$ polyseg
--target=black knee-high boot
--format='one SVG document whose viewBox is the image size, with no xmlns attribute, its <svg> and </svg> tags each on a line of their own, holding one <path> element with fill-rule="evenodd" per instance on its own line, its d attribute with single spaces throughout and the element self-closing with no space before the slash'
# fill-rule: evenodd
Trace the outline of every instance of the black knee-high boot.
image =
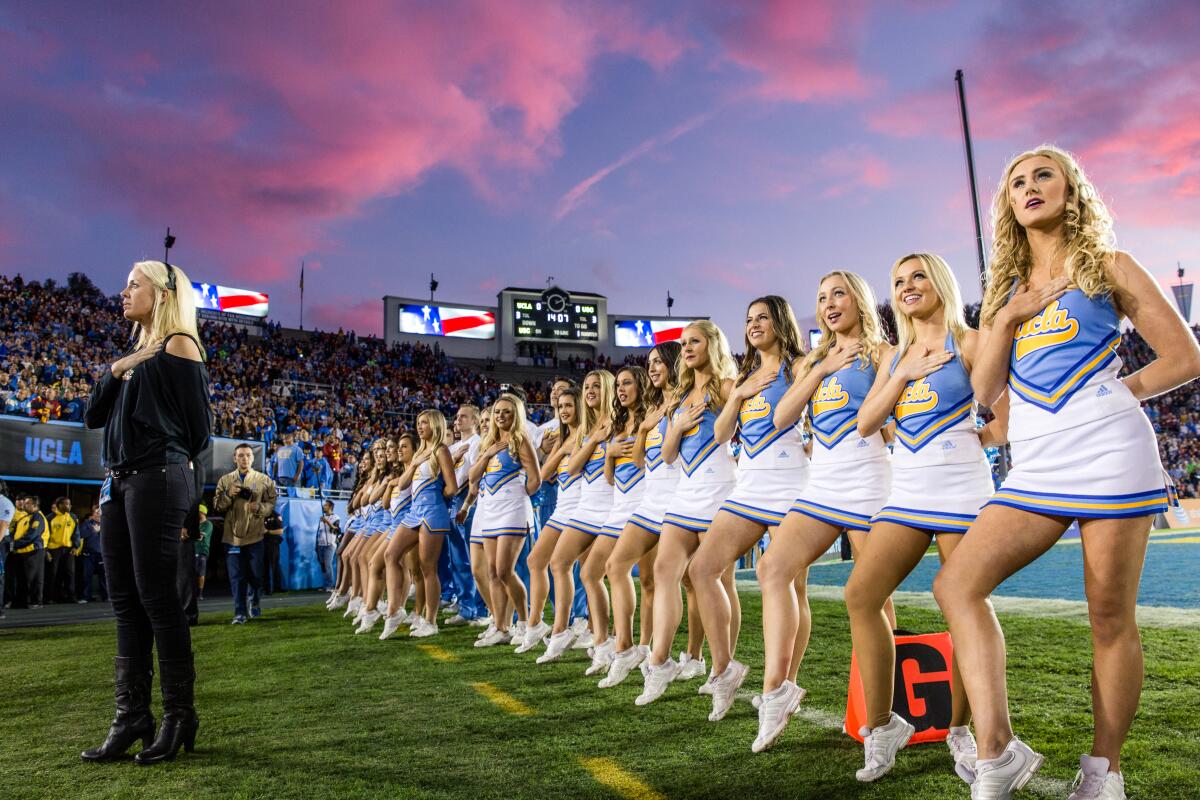
<svg viewBox="0 0 1200 800">
<path fill-rule="evenodd" d="M 199 720 L 194 707 L 194 689 L 195 673 L 192 658 L 172 661 L 160 660 L 159 664 L 163 706 L 162 721 L 153 744 L 136 755 L 135 760 L 138 764 L 147 765 L 173 760 L 181 747 L 190 753 L 193 749 Z"/>
<path fill-rule="evenodd" d="M 115 689 L 116 715 L 105 740 L 100 746 L 82 752 L 81 757 L 88 761 L 110 761 L 121 757 L 136 740 L 141 739 L 144 747 L 149 745 L 155 733 L 155 721 L 150 709 L 150 697 L 152 677 L 152 669 L 149 660 L 123 657 L 115 657 Z"/>
</svg>

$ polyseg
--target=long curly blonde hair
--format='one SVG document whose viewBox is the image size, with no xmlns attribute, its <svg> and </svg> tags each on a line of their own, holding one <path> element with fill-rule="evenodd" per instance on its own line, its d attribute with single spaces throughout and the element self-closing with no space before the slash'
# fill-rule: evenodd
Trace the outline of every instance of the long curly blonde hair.
<svg viewBox="0 0 1200 800">
<path fill-rule="evenodd" d="M 1060 168 L 1066 180 L 1068 189 L 1063 219 L 1062 250 L 1066 253 L 1065 269 L 1072 282 L 1090 298 L 1112 294 L 1113 284 L 1108 269 L 1116 252 L 1116 244 L 1111 215 L 1088 177 L 1072 154 L 1054 145 L 1046 144 L 1012 158 L 1005 170 L 992 202 L 992 223 L 994 234 L 987 285 L 981 310 L 981 325 L 990 325 L 998 311 L 1006 304 L 1014 283 L 1027 283 L 1032 267 L 1032 255 L 1025 230 L 1018 221 L 1009 200 L 1008 185 L 1013 171 L 1022 161 L 1040 156 L 1053 160 Z"/>
<path fill-rule="evenodd" d="M 726 399 L 723 387 L 724 380 L 736 378 L 737 371 L 726 336 L 717 325 L 708 320 L 697 320 L 690 323 L 685 329 L 696 329 L 706 339 L 707 347 L 708 365 L 711 375 L 706 386 L 708 408 L 716 414 L 723 407 Z M 673 414 L 696 385 L 696 371 L 684 362 L 681 351 L 678 370 L 678 385 L 668 413 Z"/>
<path fill-rule="evenodd" d="M 940 256 L 930 253 L 911 253 L 896 260 L 889 274 L 893 281 L 900 265 L 912 259 L 921 262 L 942 303 L 945 324 L 957 347 L 961 349 L 964 339 L 969 328 L 965 320 L 964 306 L 957 280 L 947 262 Z M 909 346 L 916 341 L 916 333 L 912 319 L 901 304 L 897 303 L 893 292 L 891 301 L 897 328 L 898 338 L 895 352 L 902 358 Z"/>
<path fill-rule="evenodd" d="M 443 441 L 446 429 L 446 423 L 445 418 L 441 411 L 436 409 L 425 409 L 416 416 L 418 421 L 424 418 L 428 421 L 431 431 L 431 436 L 428 442 L 422 441 L 418 450 L 414 455 L 413 460 L 419 462 L 423 461 L 428 463 L 431 476 L 436 477 L 440 474 L 440 466 L 438 462 L 438 453 L 444 446 Z"/>
<path fill-rule="evenodd" d="M 882 325 L 877 311 L 875 297 L 868 283 L 856 273 L 844 270 L 834 270 L 819 278 L 818 287 L 831 277 L 840 277 L 845 283 L 856 305 L 860 330 L 859 340 L 863 347 L 864 360 L 861 368 L 877 363 L 880 352 L 885 342 Z M 836 334 L 828 327 L 819 299 L 816 305 L 816 316 L 821 333 L 821 337 L 816 347 L 806 356 L 801 364 L 801 375 L 806 375 L 815 365 L 828 356 L 836 342 Z"/>
<path fill-rule="evenodd" d="M 525 425 L 526 415 L 525 404 L 517 395 L 509 393 L 502 393 L 496 399 L 490 408 L 493 417 L 487 433 L 481 439 L 479 450 L 484 451 L 503 438 L 505 433 L 494 420 L 495 408 L 500 402 L 507 402 L 513 406 L 514 416 L 511 429 L 507 431 L 509 438 L 507 450 L 514 459 L 519 460 L 523 446 L 529 439 Z"/>
</svg>

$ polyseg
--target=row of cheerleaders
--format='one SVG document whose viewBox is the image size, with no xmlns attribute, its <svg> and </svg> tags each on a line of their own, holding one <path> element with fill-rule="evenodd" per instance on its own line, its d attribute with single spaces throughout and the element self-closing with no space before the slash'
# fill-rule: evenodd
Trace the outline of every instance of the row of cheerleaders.
<svg viewBox="0 0 1200 800">
<path fill-rule="evenodd" d="M 677 680 L 704 672 L 699 636 L 707 636 L 712 666 L 699 693 L 711 696 L 710 721 L 723 719 L 749 669 L 734 657 L 741 612 L 733 578 L 735 564 L 769 531 L 770 544 L 756 566 L 762 594 L 765 656 L 755 753 L 773 745 L 805 697 L 797 681 L 809 639 L 807 568 L 847 532 L 856 560 L 844 594 L 866 704 L 865 761 L 856 778 L 872 782 L 889 772 L 915 728 L 893 709 L 895 647 L 889 598 L 935 541 L 943 564 L 933 589 L 955 642 L 949 764 L 979 798 L 1009 798 L 1032 778 L 1043 757 L 1012 734 L 1005 683 L 1005 640 L 987 598 L 1002 581 L 1040 556 L 1078 520 L 1086 554 L 1094 649 L 1095 737 L 1070 800 L 1125 798 L 1119 757 L 1141 695 L 1141 651 L 1133 611 L 1152 517 L 1168 508 L 1169 487 L 1141 401 L 1200 376 L 1200 348 L 1153 278 L 1130 255 L 1114 249 L 1109 215 L 1073 157 L 1046 146 L 1011 161 L 994 205 L 995 246 L 978 331 L 967 327 L 957 280 L 944 260 L 928 252 L 901 256 L 889 272 L 898 343 L 886 342 L 869 285 L 852 271 L 834 271 L 821 278 L 815 298 L 821 341 L 806 354 L 789 302 L 772 294 L 749 303 L 740 367 L 721 329 L 704 319 L 689 324 L 679 342 L 659 343 L 646 366 L 588 373 L 581 387 L 556 384 L 557 427 L 539 441 L 519 395 L 503 394 L 481 414 L 465 406 L 453 422 L 461 441 L 447 448 L 446 420 L 433 409 L 419 415 L 415 435 L 376 444 L 373 472 L 355 494 L 339 585 L 329 600 L 365 631 L 383 618 L 385 639 L 406 623 L 417 638 L 436 634 L 440 587 L 435 566 L 453 514 L 469 524 L 471 566 L 492 618 L 476 645 L 514 644 L 517 654 L 545 646 L 537 663 L 553 661 L 581 642 L 570 623 L 576 565 L 586 593 L 590 632 L 582 638 L 601 688 L 616 686 L 640 667 L 639 706 L 654 702 Z M 530 498 L 543 482 L 557 484 L 557 504 L 529 552 L 529 591 L 513 570 L 533 521 Z M 1157 352 L 1155 362 L 1123 378 L 1117 348 L 1126 318 Z M 1009 443 L 1013 469 L 996 490 L 984 447 Z M 683 612 L 682 588 L 687 590 L 691 641 L 678 662 L 671 653 Z M 633 630 L 638 600 L 632 573 L 636 564 L 641 578 L 641 630 Z M 404 610 L 412 582 L 417 584 L 416 612 Z M 542 618 L 553 585 L 553 623 Z M 978 408 L 990 408 L 990 422 L 977 424 Z"/>
</svg>

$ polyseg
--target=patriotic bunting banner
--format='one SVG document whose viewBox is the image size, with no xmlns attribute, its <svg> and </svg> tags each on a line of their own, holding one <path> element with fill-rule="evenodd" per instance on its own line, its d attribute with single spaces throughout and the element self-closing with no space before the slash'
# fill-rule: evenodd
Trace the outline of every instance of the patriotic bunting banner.
<svg viewBox="0 0 1200 800">
<path fill-rule="evenodd" d="M 495 337 L 495 317 L 493 312 L 483 310 L 442 306 L 431 304 L 422 305 L 400 305 L 399 328 L 401 333 L 479 339 L 491 339 Z"/>
</svg>

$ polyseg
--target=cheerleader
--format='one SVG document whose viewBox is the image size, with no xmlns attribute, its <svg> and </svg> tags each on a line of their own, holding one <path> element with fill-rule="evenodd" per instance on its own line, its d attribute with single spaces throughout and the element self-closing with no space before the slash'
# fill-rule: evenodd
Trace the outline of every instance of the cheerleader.
<svg viewBox="0 0 1200 800">
<path fill-rule="evenodd" d="M 735 464 L 729 444 L 716 441 L 714 426 L 733 388 L 736 371 L 725 334 L 711 321 L 701 320 L 690 323 L 683 331 L 679 388 L 669 410 L 669 422 L 663 444 L 662 458 L 670 464 L 679 459 L 682 473 L 665 515 L 654 569 L 656 588 L 653 611 L 653 648 L 645 674 L 644 690 L 634 702 L 643 706 L 659 698 L 680 672 L 680 665 L 670 658 L 670 650 L 682 616 L 680 589 L 689 561 L 722 504 L 734 488 Z"/>
<path fill-rule="evenodd" d="M 858 274 L 836 270 L 821 278 L 815 311 L 822 338 L 795 371 L 795 381 L 775 406 L 774 423 L 778 431 L 798 423 L 808 408 L 814 450 L 808 483 L 776 530 L 756 569 L 763 601 L 764 675 L 759 710 L 759 731 L 751 749 L 758 753 L 770 747 L 782 732 L 806 693 L 795 682 L 811 633 L 811 617 L 806 591 L 808 567 L 833 546 L 843 529 L 848 532 L 854 554 L 861 548 L 872 517 L 884 506 L 891 484 L 889 455 L 881 432 L 862 439 L 857 432 L 858 411 L 875 380 L 880 351 L 885 344 L 872 290 Z"/>
<path fill-rule="evenodd" d="M 477 640 L 489 639 L 495 631 L 494 616 L 491 607 L 491 591 L 483 540 L 479 526 L 484 499 L 479 492 L 479 479 L 472 478 L 469 467 L 467 471 L 468 496 L 456 516 L 457 521 L 467 526 L 470 564 L 476 586 L 488 614 L 467 624 L 474 626 L 481 626 L 485 629 L 477 636 Z M 491 406 L 481 409 L 479 416 L 479 441 L 474 445 L 471 466 L 479 462 L 479 444 L 487 437 L 491 422 Z"/>
<path fill-rule="evenodd" d="M 388 444 L 380 437 L 372 443 L 371 450 L 374 467 L 363 490 L 362 503 L 362 521 L 358 534 L 347 550 L 345 559 L 348 565 L 350 599 L 342 617 L 357 617 L 364 604 L 363 595 L 366 589 L 364 577 L 365 570 L 361 562 L 362 552 L 372 550 L 372 539 L 378 530 L 377 512 L 381 509 L 379 500 L 385 490 L 388 473 L 391 468 L 386 455 Z"/>
<path fill-rule="evenodd" d="M 389 638 L 399 626 L 404 614 L 392 614 L 392 607 L 399 603 L 401 613 L 409 592 L 407 581 L 397 590 L 404 592 L 395 596 L 388 591 L 388 605 L 384 606 L 379 602 L 384 589 L 388 587 L 387 570 L 389 561 L 395 559 L 393 540 L 411 506 L 413 497 L 413 480 L 418 464 L 414 457 L 418 448 L 417 439 L 413 434 L 405 432 L 396 438 L 399 461 L 397 468 L 399 475 L 395 482 L 387 503 L 389 519 L 385 526 L 387 532 L 382 545 L 373 554 L 369 563 L 368 589 L 365 601 L 365 611 L 355 634 L 368 632 L 380 618 L 386 617 L 383 639 Z"/>
<path fill-rule="evenodd" d="M 783 297 L 771 295 L 751 301 L 746 315 L 745 352 L 737 379 L 713 427 L 714 441 L 724 443 L 737 436 L 741 444 L 735 490 L 722 505 L 688 568 L 698 601 L 712 657 L 711 690 L 714 705 L 708 720 L 719 721 L 729 710 L 749 668 L 732 658 L 740 625 L 740 607 L 733 578 L 737 560 L 759 540 L 767 530 L 779 525 L 808 479 L 808 464 L 800 430 L 794 422 L 780 429 L 774 425 L 774 409 L 791 384 L 802 357 L 800 334 L 792 309 Z"/>
<path fill-rule="evenodd" d="M 678 482 L 679 469 L 677 464 L 665 464 L 661 454 L 667 422 L 666 411 L 676 383 L 676 366 L 681 347 L 678 342 L 666 342 L 654 346 L 647 359 L 648 383 L 645 417 L 638 427 L 633 446 L 633 462 L 646 471 L 646 487 L 639 505 L 627 521 L 605 565 L 605 572 L 611 584 L 615 651 L 607 676 L 598 683 L 601 689 L 619 685 L 648 656 L 651 637 L 654 590 L 653 567 L 663 515 Z M 632 575 L 633 565 L 638 564 L 642 595 L 641 633 L 637 646 L 633 641 L 633 619 L 638 603 Z M 689 635 L 702 629 L 698 619 L 689 619 Z M 689 615 L 698 617 L 695 604 L 689 595 Z"/>
<path fill-rule="evenodd" d="M 368 604 L 371 583 L 372 563 L 383 554 L 387 544 L 387 535 L 393 526 L 392 504 L 393 498 L 402 498 L 402 502 L 407 503 L 409 499 L 408 483 L 401 487 L 407 462 L 402 459 L 401 441 L 389 437 L 384 439 L 384 449 L 387 471 L 382 481 L 382 490 L 376 497 L 373 510 L 368 519 L 371 535 L 367 543 L 362 546 L 357 557 L 360 564 L 360 606 L 352 622 L 357 631 L 370 612 L 380 611 L 382 603 Z"/>
<path fill-rule="evenodd" d="M 584 673 L 590 675 L 607 671 L 614 658 L 616 642 L 609 634 L 609 597 L 604 581 L 607 560 L 624 528 L 641 503 L 646 486 L 644 465 L 637 463 L 634 457 L 635 439 L 644 419 L 649 382 L 645 369 L 639 366 L 624 366 L 617 371 L 614 386 L 615 395 L 612 431 L 605 445 L 604 479 L 612 488 L 612 506 L 581 568 L 581 580 L 588 591 L 590 620 L 593 632 L 592 663 Z"/>
<path fill-rule="evenodd" d="M 1074 519 L 1079 522 L 1093 644 L 1091 683 L 1095 731 L 1090 754 L 1081 756 L 1081 771 L 1071 800 L 1125 798 L 1119 755 L 1138 706 L 1143 677 L 1143 657 L 1136 619 L 1136 597 L 1153 516 L 1166 510 L 1168 493 L 1154 432 L 1138 403 L 1200 377 L 1200 347 L 1154 277 L 1128 254 L 1115 249 L 1110 217 L 1100 197 L 1072 155 L 1048 145 L 1019 155 L 1008 165 L 994 201 L 992 267 L 981 313 L 983 345 L 972 380 L 981 401 L 993 401 L 1009 388 L 1013 469 L 935 582 L 934 593 L 949 622 L 975 718 L 979 747 L 973 794 L 1005 800 L 1027 782 L 1044 759 L 1014 736 L 1008 712 L 1005 640 L 988 598 L 995 587 L 1051 548 Z M 1125 317 L 1155 351 L 1156 360 L 1134 373 L 1118 379 L 1122 364 L 1117 352 Z"/>
<path fill-rule="evenodd" d="M 916 729 L 892 710 L 895 667 L 895 641 L 884 609 L 888 598 L 925 555 L 934 536 L 942 562 L 947 560 L 994 489 L 983 446 L 1003 442 L 1004 403 L 996 404 L 997 419 L 981 430 L 976 427 L 974 394 L 969 377 L 977 353 L 978 333 L 966 327 L 958 285 L 946 261 L 935 255 L 922 253 L 902 257 L 891 267 L 892 301 L 898 332 L 898 345 L 884 349 L 874 384 L 859 410 L 857 431 L 865 440 L 877 433 L 892 416 L 896 421 L 891 491 L 883 509 L 874 516 L 868 537 L 844 590 L 866 705 L 865 764 L 855 775 L 862 782 L 874 781 L 893 768 L 896 753 L 906 745 Z M 975 757 L 975 744 L 967 726 L 970 713 L 956 660 L 952 665 L 952 712 L 947 743 L 960 776 L 969 776 Z"/>
<path fill-rule="evenodd" d="M 350 599 L 350 570 L 346 557 L 347 550 L 354 541 L 362 524 L 362 511 L 364 491 L 370 474 L 374 469 L 373 458 L 369 450 L 363 453 L 347 509 L 347 520 L 337 554 L 337 582 L 326 607 L 331 610 L 344 607 Z"/>
<path fill-rule="evenodd" d="M 588 372 L 583 382 L 584 415 L 568 466 L 569 474 L 582 476 L 579 500 L 553 551 L 551 565 L 555 595 L 555 613 L 553 629 L 545 651 L 536 661 L 543 664 L 558 659 L 573 643 L 575 636 L 568 626 L 575 589 L 572 571 L 575 561 L 581 560 L 599 535 L 613 503 L 613 488 L 604 477 L 606 443 L 612 429 L 615 378 L 607 369 Z M 594 606 L 595 586 L 584 585 L 588 598 L 590 625 L 607 625 L 607 615 L 601 624 Z"/>
<path fill-rule="evenodd" d="M 471 480 L 478 481 L 487 501 L 476 514 L 488 568 L 495 632 L 476 643 L 480 646 L 510 642 L 512 636 L 509 630 L 514 610 L 521 624 L 527 619 L 526 594 L 524 586 L 515 573 L 515 565 L 528 532 L 532 512 L 529 498 L 540 486 L 540 477 L 534 448 L 526 431 L 524 403 L 516 395 L 504 393 L 493 403 L 491 425 L 480 445 L 480 460 L 471 467 Z"/>
<path fill-rule="evenodd" d="M 557 484 L 557 496 L 553 513 L 542 529 L 528 557 L 530 618 L 526 633 L 514 652 L 523 653 L 534 648 L 540 640 L 552 633 L 552 628 L 544 622 L 544 608 L 549 591 L 549 564 L 556 545 L 579 501 L 582 474 L 571 475 L 568 469 L 569 459 L 574 449 L 579 424 L 582 395 L 578 388 L 570 386 L 559 391 L 556 404 L 558 426 L 555 446 L 541 465 L 541 475 L 543 482 L 555 480 Z"/>
</svg>

